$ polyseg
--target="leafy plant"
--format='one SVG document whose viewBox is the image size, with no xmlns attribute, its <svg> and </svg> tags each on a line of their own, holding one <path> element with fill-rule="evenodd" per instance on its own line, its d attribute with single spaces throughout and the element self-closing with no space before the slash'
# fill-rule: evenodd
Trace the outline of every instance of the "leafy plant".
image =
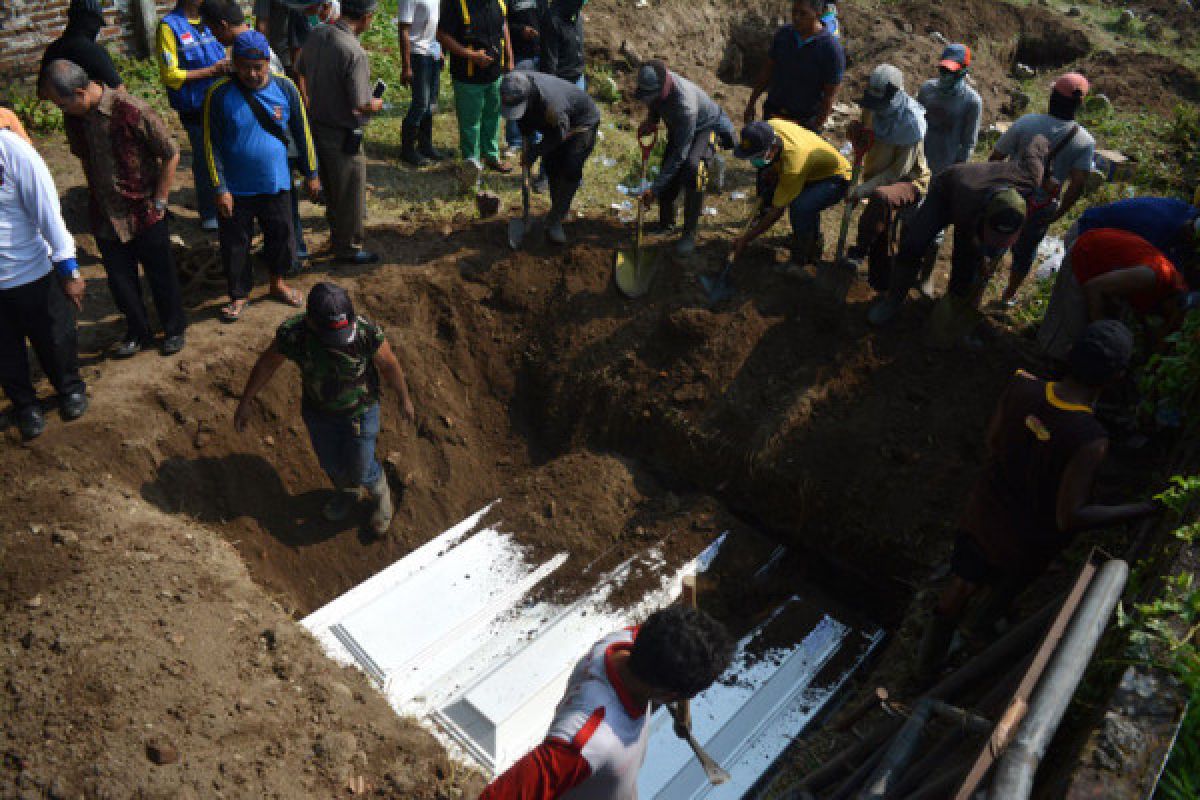
<svg viewBox="0 0 1200 800">
<path fill-rule="evenodd" d="M 64 125 L 61 113 L 58 108 L 51 103 L 39 99 L 34 92 L 21 89 L 17 89 L 10 92 L 9 101 L 10 107 L 21 120 L 25 127 L 32 133 L 44 134 L 63 130 Z"/>
<path fill-rule="evenodd" d="M 1177 514 L 1182 515 L 1193 500 L 1200 495 L 1200 475 L 1181 476 L 1176 475 L 1171 478 L 1168 488 L 1156 495 L 1155 499 L 1161 502 L 1167 507 Z"/>
<path fill-rule="evenodd" d="M 1152 355 L 1139 378 L 1139 387 L 1143 398 L 1138 411 L 1145 417 L 1152 417 L 1161 427 L 1176 427 L 1181 424 L 1184 412 L 1200 386 L 1200 313 L 1193 311 L 1188 314 L 1179 330 L 1166 337 L 1166 351 Z"/>
</svg>

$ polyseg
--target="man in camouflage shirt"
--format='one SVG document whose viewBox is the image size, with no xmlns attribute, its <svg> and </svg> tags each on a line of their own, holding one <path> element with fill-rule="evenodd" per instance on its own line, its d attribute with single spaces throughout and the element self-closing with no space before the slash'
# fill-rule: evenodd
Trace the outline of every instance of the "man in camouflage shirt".
<svg viewBox="0 0 1200 800">
<path fill-rule="evenodd" d="M 302 415 L 318 460 L 338 491 L 323 509 L 324 516 L 331 521 L 345 520 L 359 496 L 359 487 L 366 487 L 374 505 L 369 527 L 376 536 L 386 534 L 394 512 L 387 480 L 375 455 L 375 444 L 380 428 L 379 382 L 381 376 L 399 395 L 402 412 L 410 421 L 416 418 L 402 369 L 380 326 L 355 313 L 349 295 L 340 286 L 320 282 L 309 291 L 306 313 L 293 316 L 280 325 L 272 344 L 261 354 L 250 375 L 234 417 L 236 431 L 244 431 L 250 416 L 250 403 L 284 362 L 291 359 L 300 368 L 303 391 Z"/>
</svg>

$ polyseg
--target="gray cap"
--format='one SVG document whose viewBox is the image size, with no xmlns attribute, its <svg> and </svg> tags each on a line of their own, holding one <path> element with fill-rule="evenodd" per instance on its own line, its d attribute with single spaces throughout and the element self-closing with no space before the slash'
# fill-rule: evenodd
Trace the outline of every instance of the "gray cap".
<svg viewBox="0 0 1200 800">
<path fill-rule="evenodd" d="M 523 70 L 514 70 L 504 75 L 500 84 L 501 113 L 504 119 L 510 121 L 517 120 L 524 116 L 533 87 L 533 82 Z"/>
<path fill-rule="evenodd" d="M 896 93 L 904 90 L 904 80 L 902 72 L 895 66 L 888 64 L 882 64 L 874 69 L 870 75 L 863 95 L 859 102 L 861 106 L 870 110 L 880 110 L 887 107 Z"/>
<path fill-rule="evenodd" d="M 667 71 L 664 63 L 660 60 L 652 60 L 644 63 L 638 71 L 635 95 L 638 100 L 648 103 L 660 96 L 665 85 Z"/>
</svg>

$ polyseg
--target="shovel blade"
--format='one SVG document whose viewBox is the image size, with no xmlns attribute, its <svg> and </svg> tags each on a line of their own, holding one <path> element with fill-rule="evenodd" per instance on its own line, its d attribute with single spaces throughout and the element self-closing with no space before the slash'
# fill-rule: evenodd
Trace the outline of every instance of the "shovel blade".
<svg viewBox="0 0 1200 800">
<path fill-rule="evenodd" d="M 983 314 L 967 300 L 947 294 L 936 302 L 928 320 L 925 336 L 926 343 L 929 347 L 940 350 L 949 350 L 971 333 L 982 319 Z"/>
<path fill-rule="evenodd" d="M 652 250 L 642 250 L 640 254 L 632 251 L 618 251 L 614 257 L 614 281 L 619 291 L 630 299 L 642 296 L 648 292 L 657 270 L 657 256 Z"/>
<path fill-rule="evenodd" d="M 509 220 L 508 229 L 508 243 L 513 250 L 520 249 L 525 233 L 526 226 L 523 219 L 517 218 Z"/>
</svg>

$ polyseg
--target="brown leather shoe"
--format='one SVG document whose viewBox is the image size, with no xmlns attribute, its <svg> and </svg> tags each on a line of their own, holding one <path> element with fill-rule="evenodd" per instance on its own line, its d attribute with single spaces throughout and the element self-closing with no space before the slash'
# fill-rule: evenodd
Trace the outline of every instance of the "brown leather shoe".
<svg viewBox="0 0 1200 800">
<path fill-rule="evenodd" d="M 494 157 L 488 157 L 484 159 L 485 168 L 504 174 L 508 174 L 513 171 L 513 167 L 507 162 Z"/>
</svg>

